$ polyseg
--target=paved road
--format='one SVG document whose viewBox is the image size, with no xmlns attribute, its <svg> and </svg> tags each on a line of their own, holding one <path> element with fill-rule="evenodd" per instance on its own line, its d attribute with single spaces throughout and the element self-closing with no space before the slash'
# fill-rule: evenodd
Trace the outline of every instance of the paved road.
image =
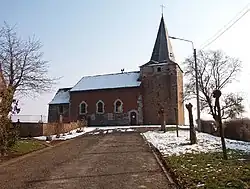
<svg viewBox="0 0 250 189">
<path fill-rule="evenodd" d="M 160 167 L 154 157 L 149 148 L 140 135 L 137 133 L 129 132 L 131 133 L 115 133 L 103 135 L 96 135 L 79 137 L 71 141 L 34 156 L 26 158 L 8 166 L 0 168 L 0 179 L 1 189 L 50 189 L 107 189 L 129 189 L 144 188 L 159 189 L 168 188 L 168 182 Z"/>
</svg>

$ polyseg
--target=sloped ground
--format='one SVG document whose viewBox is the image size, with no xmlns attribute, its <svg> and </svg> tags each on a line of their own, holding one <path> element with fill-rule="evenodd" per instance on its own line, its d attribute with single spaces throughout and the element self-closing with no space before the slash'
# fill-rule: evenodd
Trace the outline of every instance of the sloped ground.
<svg viewBox="0 0 250 189">
<path fill-rule="evenodd" d="M 0 181 L 2 189 L 22 188 L 29 189 L 39 189 L 62 188 L 62 189 L 73 188 L 95 189 L 100 188 L 104 189 L 117 188 L 131 189 L 132 188 L 168 188 L 168 181 L 161 169 L 150 149 L 138 132 L 113 132 L 108 134 L 91 135 L 79 137 L 75 139 L 31 157 L 23 159 L 10 165 L 0 168 Z"/>
<path fill-rule="evenodd" d="M 177 131 L 171 131 L 164 133 L 160 131 L 149 131 L 143 134 L 149 142 L 151 142 L 164 156 L 175 155 L 179 155 L 187 153 L 213 152 L 216 152 L 221 151 L 221 141 L 220 137 L 213 136 L 205 133 L 197 132 L 196 131 L 197 140 L 197 144 L 191 145 L 190 142 L 189 135 L 189 131 L 185 130 L 180 130 L 179 133 L 179 137 L 177 137 L 176 132 Z M 245 151 L 246 152 L 250 152 L 250 142 L 246 142 L 234 140 L 226 139 L 226 145 L 228 149 Z"/>
<path fill-rule="evenodd" d="M 249 162 L 250 142 L 246 142 L 234 140 L 226 139 L 226 145 L 228 149 L 228 160 L 224 160 L 222 154 L 220 137 L 216 137 L 208 134 L 197 132 L 197 144 L 190 145 L 189 132 L 181 130 L 178 138 L 175 131 L 170 131 L 165 133 L 158 131 L 149 131 L 143 134 L 149 142 L 150 142 L 159 150 L 163 157 L 163 162 L 174 180 L 179 186 L 179 188 L 188 189 L 196 188 L 205 189 L 213 189 L 217 188 L 224 189 L 246 189 L 250 188 L 250 166 Z"/>
<path fill-rule="evenodd" d="M 48 146 L 45 142 L 33 140 L 34 139 L 19 139 L 13 147 L 8 151 L 6 156 L 0 156 L 0 164 L 9 160 L 13 158 L 15 158 L 31 152 L 44 148 Z"/>
</svg>

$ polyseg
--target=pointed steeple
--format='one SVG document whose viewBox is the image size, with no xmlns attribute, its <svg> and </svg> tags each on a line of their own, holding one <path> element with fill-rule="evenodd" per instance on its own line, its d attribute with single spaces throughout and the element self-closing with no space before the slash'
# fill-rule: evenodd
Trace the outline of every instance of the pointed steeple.
<svg viewBox="0 0 250 189">
<path fill-rule="evenodd" d="M 169 38 L 167 28 L 166 30 L 163 14 L 162 15 L 156 39 L 152 54 L 150 61 L 160 63 L 166 62 L 173 61 L 175 62 L 175 58 L 173 53 L 171 44 Z"/>
</svg>

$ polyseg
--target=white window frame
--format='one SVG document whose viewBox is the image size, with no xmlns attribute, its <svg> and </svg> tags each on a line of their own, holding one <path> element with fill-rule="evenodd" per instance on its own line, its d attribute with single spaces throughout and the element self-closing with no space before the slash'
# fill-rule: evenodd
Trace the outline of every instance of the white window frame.
<svg viewBox="0 0 250 189">
<path fill-rule="evenodd" d="M 88 113 L 88 107 L 87 109 L 88 105 L 85 101 L 82 101 L 79 105 L 79 113 L 80 115 L 84 115 Z M 81 105 L 84 104 L 85 104 L 85 113 L 82 113 L 81 109 Z"/>
<path fill-rule="evenodd" d="M 114 113 L 123 113 L 123 104 L 122 100 L 118 99 L 116 99 L 114 103 Z M 116 111 L 116 103 L 119 101 L 121 104 L 121 111 Z"/>
<path fill-rule="evenodd" d="M 98 100 L 96 104 L 96 114 L 104 114 L 105 112 L 105 104 L 102 100 Z M 102 103 L 103 107 L 103 111 L 102 112 L 98 112 L 98 104 L 101 103 Z"/>
</svg>

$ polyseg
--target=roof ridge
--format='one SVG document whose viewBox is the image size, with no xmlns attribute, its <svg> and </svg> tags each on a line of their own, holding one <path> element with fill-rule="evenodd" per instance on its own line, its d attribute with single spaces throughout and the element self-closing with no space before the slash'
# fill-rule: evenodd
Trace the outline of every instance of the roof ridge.
<svg viewBox="0 0 250 189">
<path fill-rule="evenodd" d="M 120 72 L 114 73 L 102 74 L 94 75 L 84 76 L 81 78 L 95 77 L 102 76 L 115 75 L 123 74 L 130 73 L 139 73 L 139 71 L 130 71 L 126 72 Z"/>
<path fill-rule="evenodd" d="M 74 87 L 65 87 L 57 89 L 60 90 L 64 90 L 69 89 L 69 90 L 73 88 Z"/>
</svg>

